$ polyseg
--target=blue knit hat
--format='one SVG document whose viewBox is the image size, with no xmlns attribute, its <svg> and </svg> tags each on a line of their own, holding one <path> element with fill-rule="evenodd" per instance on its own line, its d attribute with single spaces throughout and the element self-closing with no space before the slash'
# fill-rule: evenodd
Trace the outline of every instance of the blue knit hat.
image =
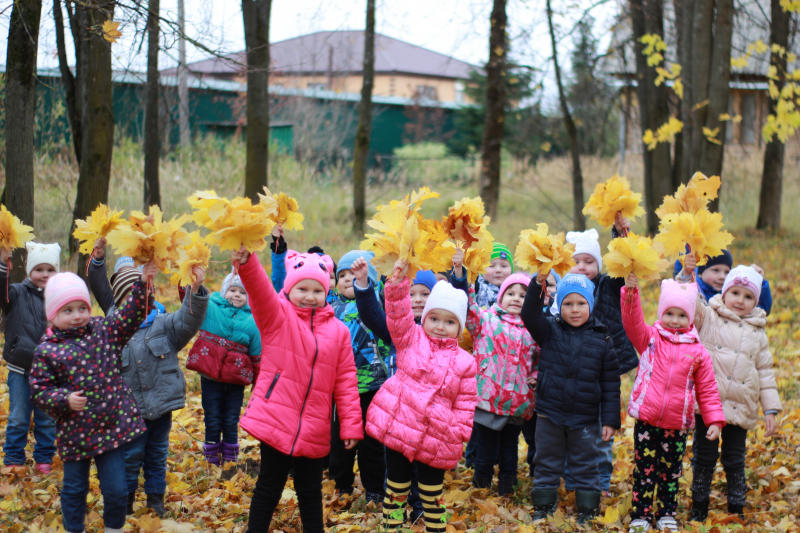
<svg viewBox="0 0 800 533">
<path fill-rule="evenodd" d="M 560 313 L 562 303 L 565 297 L 573 293 L 579 294 L 587 300 L 591 312 L 594 306 L 594 283 L 582 274 L 567 274 L 557 285 L 557 291 L 556 298 L 557 307 Z"/>
<path fill-rule="evenodd" d="M 343 255 L 337 265 L 336 272 L 337 279 L 341 270 L 347 270 L 351 268 L 356 259 L 363 258 L 367 261 L 369 267 L 368 272 L 368 278 L 373 284 L 377 284 L 378 277 L 376 269 L 371 263 L 371 259 L 375 257 L 374 253 L 370 251 L 356 250 L 352 250 Z"/>
<path fill-rule="evenodd" d="M 411 283 L 412 286 L 418 284 L 424 285 L 430 290 L 432 291 L 437 282 L 436 274 L 430 270 L 422 270 L 418 271 Z"/>
</svg>

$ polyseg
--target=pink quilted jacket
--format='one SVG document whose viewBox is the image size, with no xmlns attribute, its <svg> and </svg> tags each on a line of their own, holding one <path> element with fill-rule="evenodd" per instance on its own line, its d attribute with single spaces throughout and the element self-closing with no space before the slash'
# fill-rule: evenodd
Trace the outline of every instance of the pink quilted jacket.
<svg viewBox="0 0 800 533">
<path fill-rule="evenodd" d="M 406 277 L 400 284 L 387 284 L 385 291 L 388 328 L 397 351 L 397 372 L 381 388 L 372 401 L 367 414 L 367 433 L 392 449 L 400 452 L 411 461 L 416 460 L 439 469 L 453 469 L 462 455 L 463 445 L 470 438 L 476 401 L 476 365 L 472 356 L 459 347 L 456 339 L 439 340 L 427 337 L 420 325 L 415 324 L 409 293 L 410 282 Z"/>
<path fill-rule="evenodd" d="M 711 358 L 699 338 L 694 326 L 687 330 L 673 330 L 665 328 L 658 321 L 652 327 L 645 323 L 638 289 L 631 290 L 629 299 L 627 289 L 623 288 L 621 294 L 621 304 L 623 324 L 627 335 L 634 347 L 641 355 L 637 374 L 628 405 L 628 412 L 632 417 L 660 428 L 685 430 L 694 427 L 694 391 L 705 425 L 725 426 L 725 418 L 718 391 Z"/>
<path fill-rule="evenodd" d="M 349 330 L 335 316 L 329 304 L 322 308 L 298 308 L 291 303 L 283 292 L 277 295 L 257 257 L 254 253 L 238 272 L 248 294 L 252 313 L 261 335 L 262 351 L 261 369 L 240 426 L 255 438 L 288 455 L 318 458 L 326 456 L 330 452 L 332 398 L 336 400 L 338 414 L 341 418 L 340 438 L 344 439 L 363 439 L 362 418 Z"/>
</svg>

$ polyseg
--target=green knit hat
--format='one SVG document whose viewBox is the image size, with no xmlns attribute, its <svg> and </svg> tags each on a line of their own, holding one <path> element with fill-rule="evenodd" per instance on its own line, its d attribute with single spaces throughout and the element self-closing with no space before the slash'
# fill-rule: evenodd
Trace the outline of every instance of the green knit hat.
<svg viewBox="0 0 800 533">
<path fill-rule="evenodd" d="M 513 256 L 509 248 L 505 244 L 494 242 L 493 247 L 492 253 L 489 260 L 493 260 L 499 258 L 507 260 L 510 263 L 513 274 L 514 268 Z"/>
</svg>

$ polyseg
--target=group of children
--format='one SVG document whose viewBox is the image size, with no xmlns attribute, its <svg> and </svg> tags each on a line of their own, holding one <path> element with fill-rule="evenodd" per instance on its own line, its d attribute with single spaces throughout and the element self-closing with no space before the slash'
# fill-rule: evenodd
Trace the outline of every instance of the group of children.
<svg viewBox="0 0 800 533">
<path fill-rule="evenodd" d="M 36 470 L 47 475 L 56 447 L 64 463 L 63 520 L 68 533 L 83 532 L 91 461 L 97 465 L 107 531 L 120 531 L 135 502 L 141 472 L 145 477 L 146 506 L 163 516 L 171 413 L 185 405 L 186 383 L 177 354 L 196 336 L 185 365 L 200 374 L 206 434 L 202 455 L 216 465 L 238 460 L 238 426 L 261 442 L 261 468 L 251 502 L 248 532 L 267 532 L 291 471 L 304 532 L 324 532 L 321 483 L 325 465 L 340 494 L 352 493 L 356 458 L 366 499 L 382 505 L 385 526 L 392 531 L 407 522 L 406 505 L 412 504 L 411 521 L 423 516 L 427 532 L 445 532 L 447 523 L 442 494 L 445 475 L 465 454 L 475 488 L 490 488 L 498 464 L 497 492 L 503 496 L 515 491 L 520 432 L 529 444 L 534 521 L 555 512 L 562 477 L 576 494 L 577 520 L 583 526 L 598 513 L 603 492 L 611 490 L 613 434 L 620 426 L 620 376 L 638 368 L 627 411 L 635 420 L 632 532 L 643 533 L 653 526 L 677 532 L 677 489 L 689 432 L 695 427 L 691 520 L 704 520 L 708 513 L 710 488 L 722 438 L 721 460 L 727 477 L 729 512 L 743 515 L 747 487 L 744 469 L 747 430 L 755 428 L 760 403 L 766 418 L 767 435 L 774 433 L 780 405 L 764 326 L 771 301 L 763 272 L 754 265 L 734 267 L 729 251 L 700 267 L 689 253 L 673 279 L 663 281 L 655 325 L 645 323 L 636 276 L 616 280 L 604 274 L 597 232 L 568 233 L 576 265 L 567 276 L 516 273 L 510 249 L 495 242 L 489 268 L 468 285 L 463 250 L 456 250 L 450 272 L 419 271 L 409 280 L 406 264 L 398 260 L 392 278 L 380 280 L 367 252 L 351 250 L 336 263 L 317 246 L 302 254 L 290 250 L 279 227 L 272 240 L 272 280 L 267 276 L 258 256 L 242 249 L 231 254 L 239 274 L 230 273 L 213 296 L 203 285 L 205 271 L 194 267 L 195 283 L 181 291 L 182 307 L 171 314 L 148 294 L 146 281 L 157 273 L 152 263 L 137 268 L 130 258 L 119 258 L 109 281 L 105 270 L 105 239 L 98 239 L 89 269 L 89 287 L 107 317 L 92 317 L 88 288 L 74 273 L 59 273 L 59 245 L 28 244 L 28 279 L 6 286 L 8 250 L 0 252 L 0 286 L 9 287 L 3 301 L 11 407 L 4 450 L 6 466 L 23 465 L 31 416 L 34 420 Z M 617 216 L 614 235 L 628 231 L 628 220 Z M 245 386 L 252 385 L 250 399 L 242 415 Z"/>
</svg>

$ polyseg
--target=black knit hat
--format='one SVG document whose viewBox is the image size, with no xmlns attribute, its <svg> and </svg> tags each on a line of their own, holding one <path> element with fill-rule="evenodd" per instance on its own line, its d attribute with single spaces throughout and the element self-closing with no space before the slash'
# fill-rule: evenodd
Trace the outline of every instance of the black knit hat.
<svg viewBox="0 0 800 533">
<path fill-rule="evenodd" d="M 721 265 L 725 265 L 732 269 L 733 263 L 732 254 L 727 249 L 723 249 L 721 254 L 714 257 L 709 258 L 706 264 L 697 268 L 698 275 L 702 275 L 705 270 L 714 266 Z"/>
</svg>

